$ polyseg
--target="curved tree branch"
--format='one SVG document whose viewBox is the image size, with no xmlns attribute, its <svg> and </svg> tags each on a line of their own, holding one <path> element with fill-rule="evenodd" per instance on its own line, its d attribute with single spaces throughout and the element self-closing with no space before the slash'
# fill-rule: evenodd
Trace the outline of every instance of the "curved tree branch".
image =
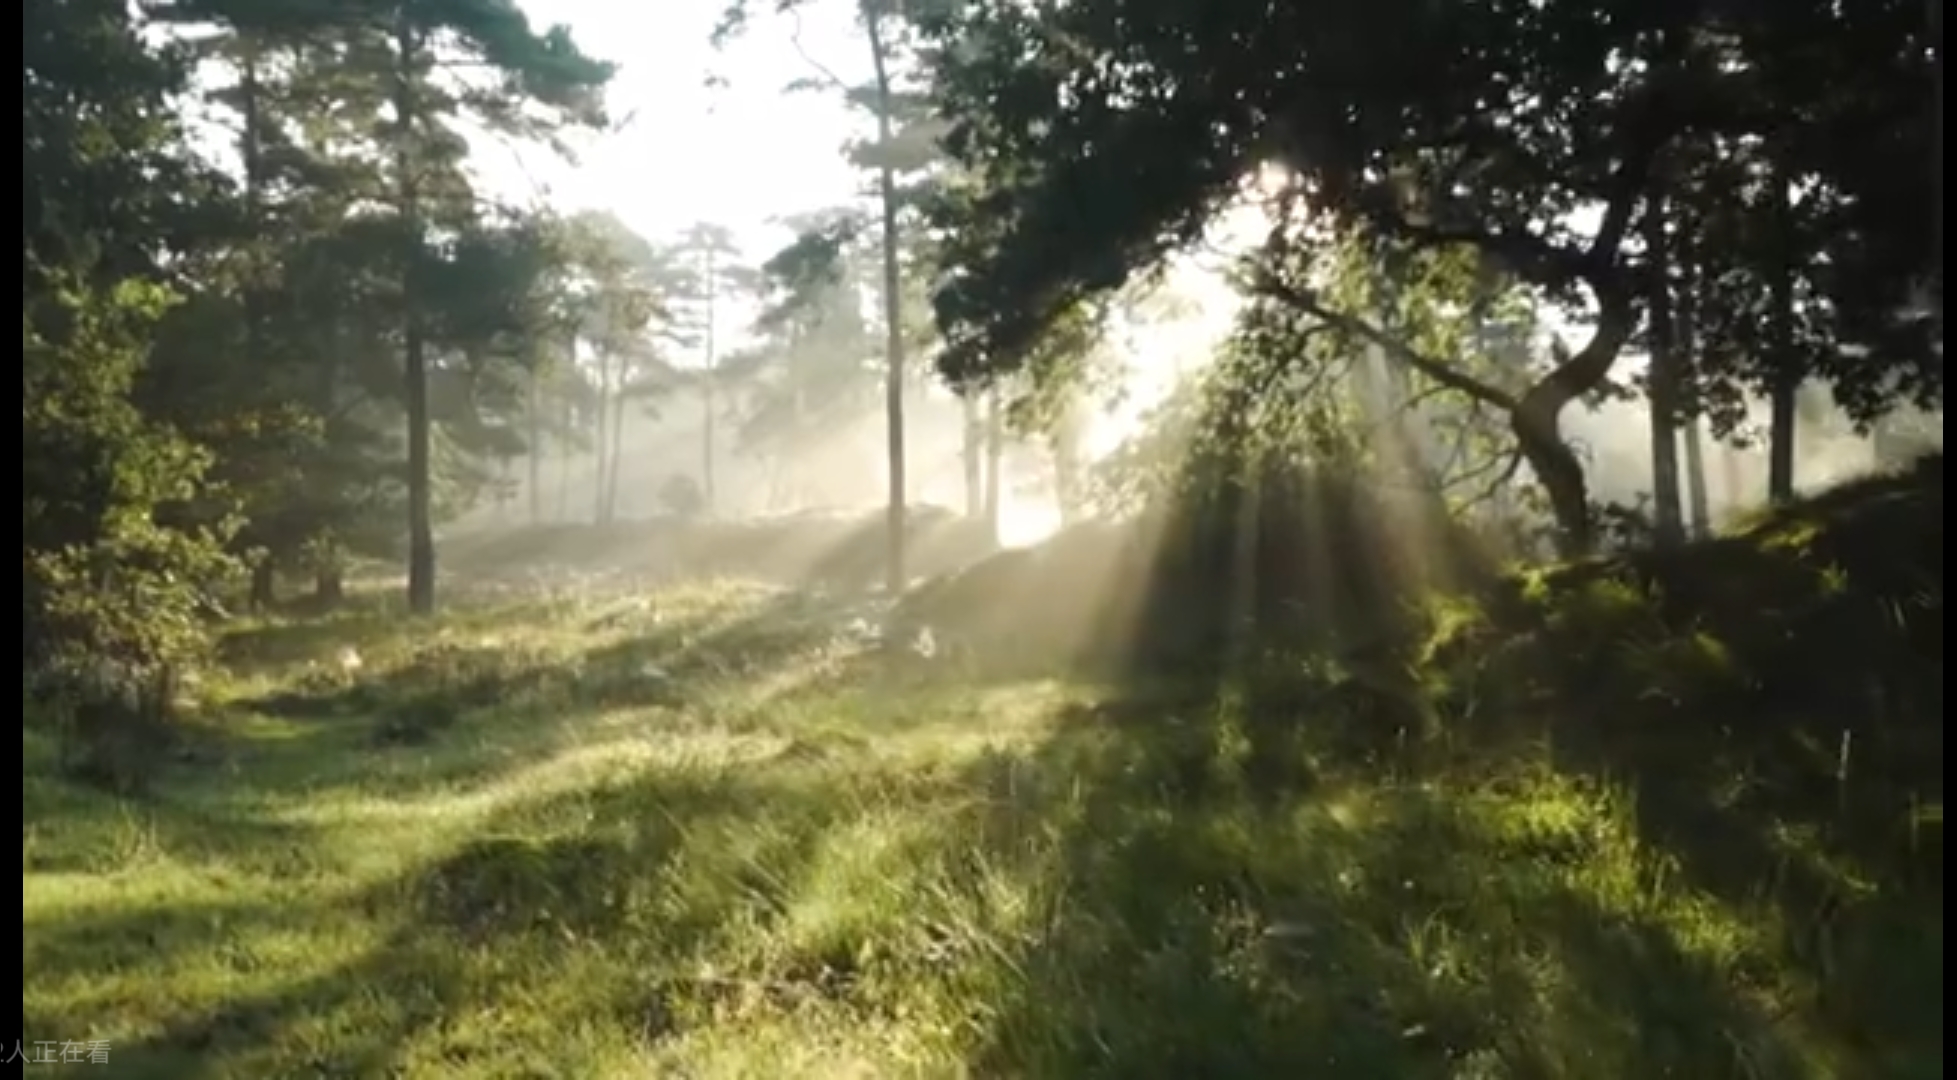
<svg viewBox="0 0 1957 1080">
<path fill-rule="evenodd" d="M 1392 358 L 1438 384 L 1484 404 L 1510 412 L 1521 410 L 1524 400 L 1466 373 L 1444 361 L 1428 356 L 1367 320 L 1326 307 L 1313 290 L 1290 284 L 1267 272 L 1252 275 L 1251 288 L 1259 294 L 1283 302 L 1339 331 L 1361 339 L 1381 349 Z"/>
</svg>

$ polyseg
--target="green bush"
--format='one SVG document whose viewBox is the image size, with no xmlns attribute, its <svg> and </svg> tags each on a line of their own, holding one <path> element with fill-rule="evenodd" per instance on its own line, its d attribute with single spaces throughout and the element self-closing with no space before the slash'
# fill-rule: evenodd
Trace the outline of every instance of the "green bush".
<svg viewBox="0 0 1957 1080">
<path fill-rule="evenodd" d="M 118 288 L 69 288 L 24 312 L 23 513 L 23 675 L 30 716 L 50 717 L 58 724 L 67 756 L 87 776 L 124 788 L 137 782 L 131 772 L 152 758 L 148 746 L 174 709 L 177 678 L 206 645 L 202 610 L 209 589 L 233 570 L 223 545 L 233 530 L 225 498 L 203 480 L 211 456 L 169 427 L 147 418 L 134 400 L 144 357 L 142 337 L 171 300 L 157 287 L 127 282 Z"/>
</svg>

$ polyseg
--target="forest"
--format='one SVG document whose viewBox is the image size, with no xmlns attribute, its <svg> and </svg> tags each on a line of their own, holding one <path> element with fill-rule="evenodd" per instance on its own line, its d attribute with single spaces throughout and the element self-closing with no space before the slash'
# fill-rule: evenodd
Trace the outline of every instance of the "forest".
<svg viewBox="0 0 1957 1080">
<path fill-rule="evenodd" d="M 834 110 L 854 197 L 790 194 L 768 251 L 706 212 L 662 233 L 626 211 L 512 190 L 486 162 L 517 147 L 572 173 L 663 108 L 624 86 L 650 45 L 596 34 L 549 0 L 24 0 L 23 1029 L 9 1059 L 62 1075 L 888 1077 L 1936 1078 L 1942 1076 L 1942 29 L 1940 0 L 1385 0 L 1358 6 L 1242 0 L 723 0 L 650 19 L 708 64 L 772 42 L 796 60 L 765 89 Z M 646 172 L 694 168 L 710 148 L 674 146 Z M 854 55 L 811 46 L 823 19 Z"/>
</svg>

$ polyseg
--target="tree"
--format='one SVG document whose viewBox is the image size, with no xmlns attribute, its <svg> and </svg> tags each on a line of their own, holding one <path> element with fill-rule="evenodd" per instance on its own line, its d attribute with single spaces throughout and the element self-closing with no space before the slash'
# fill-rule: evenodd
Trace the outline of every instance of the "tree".
<svg viewBox="0 0 1957 1080">
<path fill-rule="evenodd" d="M 689 228 L 674 246 L 678 264 L 676 306 L 683 316 L 678 328 L 683 340 L 696 345 L 700 353 L 698 376 L 702 406 L 701 491 L 708 513 L 716 505 L 716 464 L 720 402 L 720 312 L 725 301 L 758 294 L 762 290 L 761 274 L 741 264 L 741 252 L 730 229 L 704 221 Z"/>
<path fill-rule="evenodd" d="M 169 106 L 184 73 L 177 57 L 146 47 L 125 4 L 37 0 L 23 5 L 23 663 L 29 680 L 59 679 L 61 690 L 136 697 L 141 715 L 152 719 L 169 708 L 168 674 L 199 645 L 206 590 L 229 568 L 220 547 L 233 523 L 226 494 L 200 484 L 210 454 L 139 408 L 134 394 L 149 360 L 149 334 L 178 296 L 169 265 L 193 265 L 202 257 L 196 229 L 205 196 L 220 187 L 217 179 L 182 152 L 181 129 Z"/>
<path fill-rule="evenodd" d="M 525 371 L 553 331 L 549 287 L 563 258 L 552 229 L 535 215 L 488 205 L 466 183 L 458 118 L 524 135 L 587 117 L 607 69 L 578 55 L 561 34 L 538 36 L 500 0 L 319 5 L 299 0 L 180 0 L 142 4 L 38 0 L 24 7 L 23 649 L 29 677 L 87 716 L 95 739 L 105 710 L 126 721 L 155 721 L 171 707 L 174 674 L 207 641 L 206 624 L 241 555 L 252 560 L 252 603 L 270 603 L 276 568 L 309 558 L 325 596 L 337 593 L 340 552 L 396 545 L 405 506 L 415 541 L 431 541 L 432 522 L 505 487 L 504 466 L 524 449 Z M 419 608 L 432 603 L 430 543 L 418 542 L 414 592 Z M 230 134 L 216 150 L 191 138 L 192 119 Z M 487 87 L 463 72 L 473 62 L 513 82 Z M 149 743 L 133 760 L 155 760 Z"/>
<path fill-rule="evenodd" d="M 611 522 L 615 514 L 627 403 L 651 401 L 673 389 L 679 381 L 676 369 L 661 355 L 661 346 L 675 347 L 686 339 L 676 329 L 676 307 L 685 295 L 689 278 L 679 253 L 658 248 L 609 213 L 586 212 L 568 222 L 566 278 L 558 285 L 572 372 L 584 378 L 583 388 L 591 394 L 590 421 L 595 433 L 594 512 L 597 523 Z M 588 346 L 589 365 L 579 370 L 579 345 Z"/>
<path fill-rule="evenodd" d="M 433 520 L 473 494 L 492 489 L 526 433 L 520 365 L 544 358 L 535 338 L 553 333 L 540 304 L 557 251 L 541 223 L 480 198 L 465 173 L 469 126 L 497 137 L 547 139 L 564 126 L 602 123 L 598 96 L 612 69 L 581 55 L 562 28 L 539 34 L 508 0 L 371 0 L 327 7 L 296 0 L 175 0 L 152 8 L 178 27 L 215 24 L 198 38 L 202 52 L 235 77 L 220 99 L 237 115 L 250 242 L 239 244 L 246 273 L 244 352 L 258 365 L 268 348 L 282 348 L 280 359 L 320 369 L 303 399 L 335 434 L 386 444 L 379 430 L 390 418 L 406 429 L 394 452 L 407 457 L 404 488 L 411 607 L 425 611 L 434 604 Z M 268 288 L 288 296 L 284 342 L 271 332 Z M 382 347 L 403 358 L 399 368 L 370 370 Z M 270 276 L 265 265 L 281 261 L 288 271 Z"/>
<path fill-rule="evenodd" d="M 1685 518 L 1679 483 L 1681 475 L 1678 455 L 1680 422 L 1679 391 L 1683 374 L 1683 359 L 1679 351 L 1679 324 L 1675 313 L 1666 203 L 1663 193 L 1655 190 L 1643 214 L 1643 238 L 1648 271 L 1646 278 L 1648 316 L 1645 333 L 1648 363 L 1645 382 L 1651 428 L 1653 524 L 1655 539 L 1660 546 L 1675 546 L 1685 540 Z"/>
<path fill-rule="evenodd" d="M 441 5 L 423 0 L 402 0 L 372 14 L 391 17 L 386 34 L 360 40 L 361 52 L 382 64 L 388 75 L 394 127 L 385 140 L 392 159 L 392 197 L 404 237 L 402 343 L 406 384 L 408 439 L 409 606 L 418 613 L 432 612 L 435 602 L 435 555 L 432 525 L 428 396 L 428 343 L 420 290 L 428 259 L 428 198 L 438 195 L 440 182 L 452 181 L 458 146 L 446 125 L 465 111 L 482 126 L 515 134 L 538 135 L 564 123 L 603 126 L 596 95 L 612 75 L 611 67 L 584 57 L 562 27 L 536 36 L 520 13 L 505 0 L 472 0 Z M 487 67 L 501 75 L 501 85 L 489 94 L 440 86 L 431 76 L 448 63 Z M 526 109 L 533 105 L 549 118 L 540 122 Z M 362 29 L 381 30 L 378 22 Z"/>
<path fill-rule="evenodd" d="M 902 181 L 905 173 L 929 167 L 938 126 L 923 111 L 928 100 L 907 76 L 904 63 L 910 27 L 902 5 L 882 0 L 853 0 L 856 16 L 864 32 L 871 77 L 868 87 L 852 85 L 806 54 L 817 78 L 799 82 L 794 88 L 822 87 L 840 92 L 848 103 L 871 114 L 874 138 L 855 147 L 853 156 L 875 176 L 877 234 L 880 245 L 888 488 L 886 589 L 894 595 L 907 587 L 908 486 L 904 428 L 906 343 L 904 247 L 900 228 L 908 200 Z M 725 43 L 745 28 L 748 12 L 745 0 L 735 0 L 715 34 L 716 43 Z M 779 9 L 794 16 L 802 3 L 789 0 Z"/>
<path fill-rule="evenodd" d="M 851 206 L 803 214 L 788 221 L 795 238 L 760 267 L 757 293 L 762 305 L 753 327 L 759 342 L 738 356 L 730 356 L 718 372 L 726 384 L 742 387 L 745 406 L 737 435 L 744 450 L 773 458 L 783 470 L 821 445 L 832 433 L 877 413 L 882 364 L 873 325 L 865 316 L 865 298 L 876 295 L 878 254 L 871 243 L 867 216 Z"/>
<path fill-rule="evenodd" d="M 372 128 L 371 151 L 384 162 L 375 188 L 363 194 L 386 208 L 393 238 L 403 396 L 406 416 L 408 555 L 410 609 L 431 612 L 435 602 L 433 422 L 431 413 L 431 352 L 459 332 L 472 334 L 501 327 L 469 327 L 429 310 L 431 295 L 482 298 L 480 288 L 449 288 L 472 270 L 466 258 L 496 247 L 451 239 L 467 230 L 479 206 L 460 167 L 469 146 L 455 126 L 463 119 L 494 133 L 539 139 L 566 124 L 597 126 L 603 121 L 597 97 L 613 70 L 578 51 L 562 27 L 542 34 L 507 0 L 363 0 L 330 8 L 283 0 L 206 0 L 189 9 L 246 33 L 304 33 L 336 60 L 349 93 L 348 104 L 387 114 L 387 122 Z M 477 314 L 510 308 L 496 301 L 472 305 Z M 431 338 L 437 323 L 451 335 L 440 343 Z M 470 76 L 489 73 L 487 86 Z M 513 262 L 486 268 L 493 275 Z"/>
<path fill-rule="evenodd" d="M 1731 434 L 1745 393 L 1763 393 L 1769 398 L 1769 497 L 1784 501 L 1794 493 L 1794 439 L 1804 386 L 1823 384 L 1856 424 L 1866 427 L 1900 404 L 1931 405 L 1942 398 L 1933 304 L 1923 304 L 1924 282 L 1940 280 L 1935 241 L 1920 226 L 1923 203 L 1937 201 L 1920 163 L 1936 142 L 1934 101 L 1923 90 L 1934 82 L 1933 39 L 1914 3 L 1880 2 L 1846 7 L 1803 3 L 1723 11 L 1702 46 L 1721 69 L 1736 73 L 1722 123 L 1691 130 L 1673 146 L 1669 172 L 1675 260 L 1695 286 L 1692 302 L 1696 351 L 1691 395 L 1717 435 Z"/>
<path fill-rule="evenodd" d="M 1594 535 L 1584 467 L 1562 437 L 1559 418 L 1569 404 L 1602 390 L 1643 317 L 1645 265 L 1633 237 L 1665 152 L 1688 135 L 1745 146 L 1801 117 L 1880 119 L 1893 133 L 1897 78 L 1875 61 L 1909 60 L 1891 22 L 1895 4 L 1853 12 L 1820 3 L 1733 11 L 1676 5 L 1533 3 L 1298 5 L 1276 8 L 1243 0 L 1138 7 L 1139 0 L 1086 0 L 1056 8 L 978 2 L 932 18 L 938 94 L 956 124 L 946 143 L 956 163 L 976 179 L 940 205 L 937 222 L 956 240 L 936 306 L 951 343 L 943 362 L 953 373 L 1022 362 L 1021 343 L 1082 297 L 1109 290 L 1195 235 L 1252 169 L 1275 162 L 1312 213 L 1291 235 L 1293 245 L 1321 246 L 1364 235 L 1382 262 L 1465 246 L 1588 325 L 1588 340 L 1538 369 L 1518 391 L 1493 385 L 1327 301 L 1310 283 L 1281 295 L 1314 319 L 1375 344 L 1386 357 L 1502 414 L 1557 518 L 1566 551 L 1587 550 Z M 1777 153 L 1801 159 L 1836 192 L 1837 222 L 1860 238 L 1832 241 L 1830 266 L 1908 263 L 1894 229 L 1870 215 L 1882 181 L 1807 135 Z M 1883 72 L 1859 75 L 1832 61 L 1841 82 L 1785 94 L 1780 81 L 1839 30 L 1856 43 L 1855 59 Z M 1882 272 L 1883 289 L 1858 299 L 1841 279 L 1822 290 L 1840 310 L 1864 313 L 1863 327 L 1838 317 L 1834 336 L 1865 341 L 1894 308 L 1897 274 Z M 1751 248 L 1749 268 L 1758 274 L 1765 256 Z"/>
</svg>

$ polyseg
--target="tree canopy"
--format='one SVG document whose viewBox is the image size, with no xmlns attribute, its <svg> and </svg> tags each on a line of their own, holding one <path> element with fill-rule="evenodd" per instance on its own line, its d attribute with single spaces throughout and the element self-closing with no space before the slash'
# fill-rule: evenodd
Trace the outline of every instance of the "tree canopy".
<svg viewBox="0 0 1957 1080">
<path fill-rule="evenodd" d="M 1865 419 L 1888 407 L 1899 379 L 1923 401 L 1941 396 L 1940 342 L 1932 349 L 1920 299 L 1934 274 L 1921 218 L 1933 208 L 1931 53 L 1921 7 L 1908 3 L 1739 5 L 1405 0 L 1357 6 L 1085 0 L 1055 7 L 977 1 L 933 13 L 935 89 L 952 124 L 944 145 L 964 177 L 934 204 L 948 256 L 934 305 L 949 342 L 941 362 L 951 377 L 1022 362 L 1047 325 L 1086 298 L 1110 291 L 1194 239 L 1257 170 L 1280 176 L 1291 214 L 1272 242 L 1300 254 L 1362 235 L 1384 262 L 1457 247 L 1563 310 L 1587 335 L 1512 390 L 1469 376 L 1448 357 L 1422 352 L 1363 312 L 1331 302 L 1316 270 L 1286 284 L 1266 273 L 1252 286 L 1509 415 L 1516 439 L 1578 547 L 1588 531 L 1584 484 L 1556 423 L 1566 405 L 1602 387 L 1640 327 L 1652 267 L 1637 227 L 1667 197 L 1702 215 L 1696 272 L 1731 299 L 1708 324 L 1706 381 L 1773 382 L 1783 373 L 1826 378 Z M 1803 350 L 1767 340 L 1763 314 L 1788 275 L 1799 278 Z"/>
</svg>

